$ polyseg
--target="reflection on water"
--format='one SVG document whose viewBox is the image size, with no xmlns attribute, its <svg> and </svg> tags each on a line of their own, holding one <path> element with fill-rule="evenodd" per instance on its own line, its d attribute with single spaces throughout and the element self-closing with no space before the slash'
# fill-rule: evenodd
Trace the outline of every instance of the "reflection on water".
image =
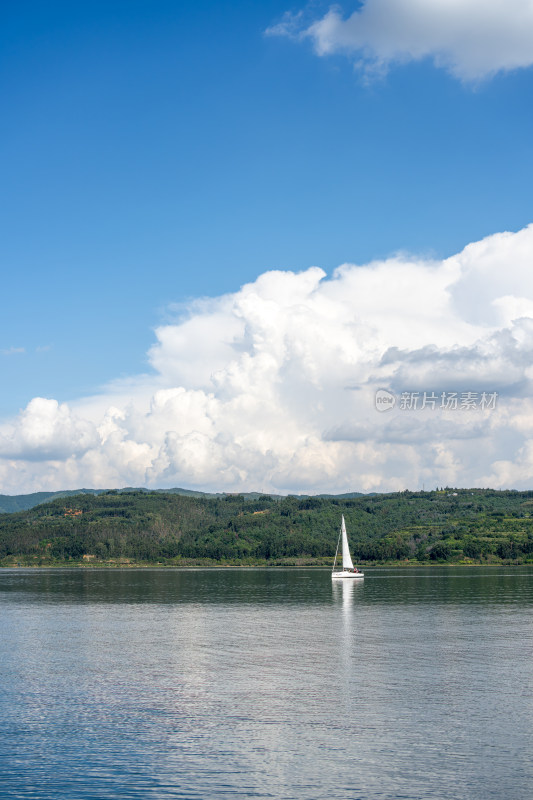
<svg viewBox="0 0 533 800">
<path fill-rule="evenodd" d="M 362 596 L 364 585 L 364 579 L 351 580 L 347 580 L 332 580 L 332 593 L 334 601 L 342 604 L 345 610 L 350 609 L 354 598 Z"/>
<path fill-rule="evenodd" d="M 38 597 L 40 603 L 84 603 L 185 604 L 192 603 L 254 605 L 264 603 L 329 604 L 336 587 L 353 586 L 355 592 L 361 590 L 361 603 L 419 604 L 531 603 L 531 582 L 533 567 L 511 568 L 475 567 L 395 568 L 365 568 L 365 580 L 351 581 L 332 581 L 328 569 L 206 569 L 44 569 L 40 570 L 10 569 L 0 571 L 0 598 L 27 600 Z"/>
<path fill-rule="evenodd" d="M 367 569 L 364 581 L 332 581 L 329 570 L 7 570 L 0 573 L 0 666 L 3 678 L 0 696 L 2 798 L 60 800 L 253 797 L 307 800 L 325 798 L 485 800 L 489 798 L 528 799 L 533 796 L 532 739 L 533 570 L 529 568 Z"/>
</svg>

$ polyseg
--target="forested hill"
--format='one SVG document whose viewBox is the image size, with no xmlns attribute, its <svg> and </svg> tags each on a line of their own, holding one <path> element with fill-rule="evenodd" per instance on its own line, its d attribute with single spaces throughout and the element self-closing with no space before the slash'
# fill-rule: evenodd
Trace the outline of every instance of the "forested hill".
<svg viewBox="0 0 533 800">
<path fill-rule="evenodd" d="M 100 489 L 80 489 L 78 490 L 65 490 L 54 492 L 39 492 L 13 496 L 0 494 L 0 514 L 7 513 L 13 513 L 18 511 L 27 510 L 44 503 L 49 502 L 57 498 L 69 497 L 80 494 L 87 494 L 98 495 L 106 492 L 108 490 Z M 161 492 L 172 494 L 179 494 L 187 496 L 206 497 L 216 497 L 217 495 L 179 488 L 164 490 L 155 490 Z M 120 493 L 124 492 L 129 493 L 133 491 L 146 492 L 150 490 L 144 489 L 136 489 L 126 488 L 117 490 Z"/>
<path fill-rule="evenodd" d="M 56 498 L 71 496 L 79 493 L 83 493 L 87 490 L 79 490 L 79 492 L 73 491 L 49 492 L 39 492 L 12 496 L 8 495 L 0 495 L 0 514 L 9 513 L 26 510 L 43 503 L 48 502 Z M 96 489 L 93 493 L 98 493 Z"/>
<path fill-rule="evenodd" d="M 0 564 L 116 563 L 133 562 L 181 564 L 199 560 L 203 563 L 330 563 L 335 550 L 341 514 L 345 515 L 354 558 L 359 563 L 405 560 L 455 562 L 464 561 L 533 563 L 533 492 L 492 491 L 471 489 L 350 497 L 283 497 L 233 495 L 210 497 L 195 497 L 157 492 L 135 491 L 109 492 L 62 497 L 22 512 L 0 515 Z"/>
<path fill-rule="evenodd" d="M 54 492 L 39 492 L 13 496 L 0 494 L 0 514 L 27 510 L 44 503 L 60 498 L 70 497 L 80 494 L 100 495 L 109 490 L 101 489 L 80 489 L 78 490 L 65 490 Z M 152 493 L 177 494 L 192 497 L 213 498 L 224 497 L 226 493 L 210 493 L 180 488 L 150 490 L 143 488 L 132 489 L 132 487 L 114 490 L 119 493 L 130 493 L 135 492 Z M 336 496 L 328 495 L 317 495 L 321 497 L 333 497 L 344 498 L 361 497 L 362 493 L 355 492 Z M 249 500 L 262 496 L 262 493 L 251 492 L 241 495 Z M 280 495 L 272 495 L 271 496 L 279 499 Z M 299 495 L 299 497 L 307 497 L 310 495 Z"/>
</svg>

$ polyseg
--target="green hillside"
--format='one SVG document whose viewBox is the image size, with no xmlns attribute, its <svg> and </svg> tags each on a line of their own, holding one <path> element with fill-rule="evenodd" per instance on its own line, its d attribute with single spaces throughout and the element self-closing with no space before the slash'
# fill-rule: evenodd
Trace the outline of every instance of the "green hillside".
<svg viewBox="0 0 533 800">
<path fill-rule="evenodd" d="M 78 490 L 65 490 L 54 492 L 40 492 L 23 495 L 0 495 L 0 514 L 17 512 L 30 509 L 38 505 L 60 498 L 69 497 L 80 494 L 87 494 L 98 495 L 110 490 L 80 489 Z M 136 488 L 128 487 L 115 490 L 119 493 L 141 492 L 145 493 L 176 494 L 192 497 L 210 498 L 223 497 L 225 493 L 207 493 L 199 491 L 180 488 L 150 490 L 143 488 Z M 362 493 L 354 493 L 335 495 L 317 495 L 324 498 L 350 498 L 363 496 Z M 263 496 L 263 493 L 252 492 L 241 495 L 249 499 L 255 499 Z M 281 499 L 282 495 L 269 495 L 274 499 Z M 298 497 L 307 497 L 310 495 L 298 495 Z"/>
<path fill-rule="evenodd" d="M 126 490 L 62 497 L 18 513 L 0 515 L 0 564 L 119 563 L 125 561 L 144 563 L 331 563 L 336 544 L 341 513 L 345 516 L 354 558 L 359 563 L 406 561 L 417 563 L 434 562 L 533 563 L 533 492 L 447 489 L 439 492 L 403 493 L 354 497 L 272 497 L 264 495 L 228 495 L 193 497 L 175 493 Z"/>
<path fill-rule="evenodd" d="M 23 495 L 0 495 L 0 514 L 7 513 L 14 513 L 18 511 L 27 510 L 44 503 L 49 502 L 57 498 L 69 497 L 81 494 L 86 494 L 99 495 L 109 490 L 102 489 L 80 489 L 76 490 L 65 490 L 54 492 L 40 492 Z M 202 497 L 217 497 L 213 494 L 207 494 L 202 492 L 177 488 L 155 491 L 170 494 L 179 494 L 187 496 Z M 119 493 L 136 491 L 141 492 L 148 492 L 149 490 L 143 488 L 139 489 L 126 488 L 117 490 Z"/>
<path fill-rule="evenodd" d="M 37 505 L 52 501 L 53 499 L 76 495 L 82 493 L 90 493 L 97 494 L 99 490 L 88 490 L 83 489 L 79 490 L 68 490 L 56 492 L 38 492 L 29 494 L 12 496 L 8 495 L 0 495 L 0 514 L 17 512 L 30 509 Z"/>
</svg>

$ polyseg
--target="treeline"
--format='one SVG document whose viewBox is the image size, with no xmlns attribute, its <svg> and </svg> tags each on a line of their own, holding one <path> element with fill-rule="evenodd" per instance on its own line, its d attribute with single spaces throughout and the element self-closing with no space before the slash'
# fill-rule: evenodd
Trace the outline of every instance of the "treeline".
<svg viewBox="0 0 533 800">
<path fill-rule="evenodd" d="M 207 498 L 141 491 L 106 492 L 97 496 L 86 494 L 60 498 L 18 513 L 0 515 L 0 564 L 116 563 L 122 561 L 171 564 L 195 562 L 208 563 L 331 563 L 336 546 L 341 514 L 345 516 L 354 560 L 361 563 L 407 561 L 420 563 L 431 562 L 533 563 L 533 492 L 445 489 L 433 492 L 410 492 L 354 497 L 273 497 L 266 495 L 230 495 Z"/>
</svg>

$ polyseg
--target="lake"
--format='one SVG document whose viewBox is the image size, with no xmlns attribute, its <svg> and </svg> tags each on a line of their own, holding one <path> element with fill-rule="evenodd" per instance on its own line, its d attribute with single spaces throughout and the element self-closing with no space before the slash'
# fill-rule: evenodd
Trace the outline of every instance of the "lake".
<svg viewBox="0 0 533 800">
<path fill-rule="evenodd" d="M 0 730 L 1 798 L 44 800 L 207 798 L 348 799 L 530 800 L 533 796 L 533 568 L 436 567 L 412 569 L 366 569 L 364 582 L 332 584 L 329 571 L 318 569 L 124 569 L 0 570 Z"/>
</svg>

